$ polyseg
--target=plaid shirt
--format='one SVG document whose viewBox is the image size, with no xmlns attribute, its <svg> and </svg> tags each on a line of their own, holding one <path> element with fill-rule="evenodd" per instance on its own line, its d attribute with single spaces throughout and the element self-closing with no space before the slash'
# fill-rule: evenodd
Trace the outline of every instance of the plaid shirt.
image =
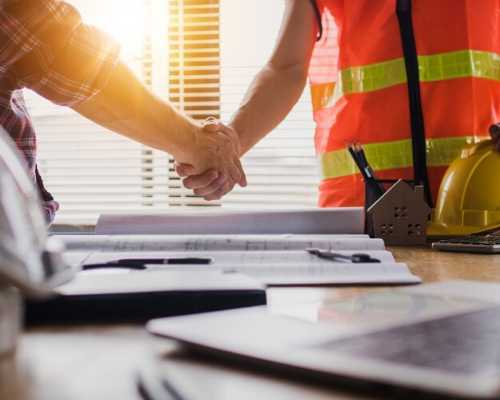
<svg viewBox="0 0 500 400">
<path fill-rule="evenodd" d="M 59 0 L 0 0 L 0 125 L 9 133 L 26 159 L 29 172 L 39 189 L 48 221 L 52 222 L 59 205 L 44 187 L 36 166 L 36 135 L 23 98 L 22 88 L 30 88 L 58 105 L 74 106 L 96 95 L 106 84 L 118 60 L 119 50 L 118 45 L 93 27 L 83 24 L 79 13 L 71 6 Z"/>
</svg>

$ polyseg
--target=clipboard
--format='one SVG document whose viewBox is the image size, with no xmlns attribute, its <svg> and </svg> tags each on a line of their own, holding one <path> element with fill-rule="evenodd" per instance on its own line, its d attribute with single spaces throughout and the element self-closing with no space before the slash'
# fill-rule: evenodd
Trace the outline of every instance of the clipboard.
<svg viewBox="0 0 500 400">
<path fill-rule="evenodd" d="M 141 271 L 112 273 L 92 272 L 78 273 L 74 280 L 55 289 L 55 294 L 52 298 L 38 300 L 30 299 L 25 302 L 25 322 L 29 325 L 83 323 L 95 322 L 99 323 L 120 322 L 144 322 L 152 318 L 190 314 L 266 304 L 266 292 L 262 285 L 249 277 L 239 274 L 227 274 L 216 271 L 163 271 Z"/>
</svg>

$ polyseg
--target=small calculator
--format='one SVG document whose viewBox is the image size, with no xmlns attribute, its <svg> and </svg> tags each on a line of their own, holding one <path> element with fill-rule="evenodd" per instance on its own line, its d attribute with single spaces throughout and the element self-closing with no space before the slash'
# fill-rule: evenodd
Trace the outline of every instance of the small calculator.
<svg viewBox="0 0 500 400">
<path fill-rule="evenodd" d="M 442 251 L 461 252 L 491 254 L 500 254 L 500 230 L 493 233 L 485 235 L 473 235 L 443 240 L 441 240 L 432 244 L 433 249 L 436 249 Z"/>
</svg>

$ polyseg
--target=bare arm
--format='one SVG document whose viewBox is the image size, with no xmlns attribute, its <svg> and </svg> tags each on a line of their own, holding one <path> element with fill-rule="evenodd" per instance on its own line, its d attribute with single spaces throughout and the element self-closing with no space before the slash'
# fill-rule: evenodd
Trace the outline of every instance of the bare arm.
<svg viewBox="0 0 500 400">
<path fill-rule="evenodd" d="M 30 88 L 57 104 L 72 107 L 84 116 L 121 134 L 156 148 L 167 151 L 182 162 L 190 163 L 199 174 L 211 167 L 217 176 L 222 176 L 230 182 L 245 182 L 239 161 L 240 147 L 238 137 L 225 134 L 214 124 L 205 128 L 178 112 L 168 103 L 154 96 L 118 58 L 119 46 L 101 31 L 84 23 L 76 8 L 62 0 L 30 0 L 16 1 L 1 0 L 0 12 L 1 20 L 10 21 L 7 27 L 0 32 L 0 37 L 6 54 L 13 54 L 12 59 L 7 67 L 12 67 L 17 86 Z"/>
<path fill-rule="evenodd" d="M 241 105 L 233 117 L 229 127 L 224 129 L 227 134 L 237 135 L 240 139 L 242 155 L 249 150 L 280 123 L 285 118 L 301 96 L 305 86 L 311 57 L 317 34 L 319 29 L 313 5 L 307 0 L 286 0 L 286 6 L 283 20 L 276 46 L 270 59 L 265 66 L 257 75 L 248 90 Z M 208 174 L 196 175 L 193 169 L 186 165 L 178 165 L 177 170 L 180 176 L 188 177 L 183 181 L 186 187 L 194 190 L 195 194 L 202 196 L 209 200 L 220 198 L 231 190 L 232 186 L 223 184 L 220 180 L 212 180 Z"/>
<path fill-rule="evenodd" d="M 239 143 L 229 140 L 228 136 L 216 131 L 208 133 L 201 125 L 179 112 L 170 104 L 154 96 L 123 63 L 119 63 L 109 81 L 100 93 L 86 101 L 73 107 L 79 113 L 99 124 L 139 142 L 171 154 L 180 162 L 189 163 L 200 172 L 213 168 L 217 173 L 213 172 L 214 176 L 225 175 L 228 180 L 232 180 L 236 183 L 244 183 L 244 174 L 237 158 L 240 151 Z"/>
<path fill-rule="evenodd" d="M 258 73 L 247 92 L 241 105 L 229 125 L 239 134 L 242 144 L 243 152 L 247 151 L 272 130 L 285 118 L 299 99 L 304 89 L 306 83 L 309 65 L 318 30 L 314 9 L 309 0 L 286 0 L 286 6 L 282 25 L 274 52 L 264 68 Z"/>
<path fill-rule="evenodd" d="M 174 156 L 178 156 L 182 159 L 183 149 L 194 142 L 195 131 L 198 127 L 194 121 L 176 111 L 173 107 L 154 96 L 123 63 L 119 63 L 105 88 L 98 94 L 89 100 L 73 107 L 76 111 L 95 122 L 125 136 L 155 148 L 167 151 Z"/>
</svg>

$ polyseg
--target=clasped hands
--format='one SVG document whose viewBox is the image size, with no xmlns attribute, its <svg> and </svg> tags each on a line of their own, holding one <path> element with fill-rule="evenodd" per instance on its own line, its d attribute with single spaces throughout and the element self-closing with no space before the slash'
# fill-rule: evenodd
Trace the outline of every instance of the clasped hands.
<svg viewBox="0 0 500 400">
<path fill-rule="evenodd" d="M 240 161 L 240 157 L 242 153 L 238 134 L 231 128 L 210 117 L 200 127 L 195 134 L 195 142 L 192 148 L 193 153 L 189 162 L 176 160 L 176 172 L 183 180 L 183 187 L 193 190 L 194 194 L 210 201 L 219 199 L 232 190 L 236 184 L 244 188 L 247 184 L 246 176 Z"/>
</svg>

